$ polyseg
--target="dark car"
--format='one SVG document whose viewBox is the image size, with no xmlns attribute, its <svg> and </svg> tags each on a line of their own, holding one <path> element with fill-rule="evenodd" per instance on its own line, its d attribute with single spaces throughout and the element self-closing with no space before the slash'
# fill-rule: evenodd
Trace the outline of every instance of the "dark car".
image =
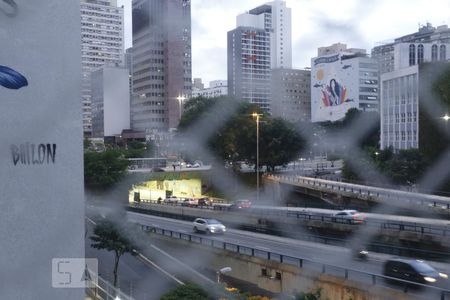
<svg viewBox="0 0 450 300">
<path fill-rule="evenodd" d="M 237 209 L 250 208 L 252 203 L 251 202 L 250 200 L 238 200 L 231 204 L 230 209 Z"/>
<path fill-rule="evenodd" d="M 433 284 L 440 280 L 445 280 L 448 278 L 447 274 L 441 273 L 436 270 L 432 267 L 423 261 L 419 260 L 409 259 L 392 259 L 385 262 L 383 270 L 383 275 L 409 281 L 415 282 L 423 284 Z"/>
<path fill-rule="evenodd" d="M 211 199 L 210 199 L 206 197 L 202 198 L 199 198 L 198 201 L 198 206 L 211 206 L 213 204 Z"/>
</svg>

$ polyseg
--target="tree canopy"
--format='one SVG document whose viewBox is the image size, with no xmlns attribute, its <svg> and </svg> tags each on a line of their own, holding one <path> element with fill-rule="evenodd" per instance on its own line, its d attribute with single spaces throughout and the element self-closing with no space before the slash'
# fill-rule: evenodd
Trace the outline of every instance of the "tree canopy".
<svg viewBox="0 0 450 300">
<path fill-rule="evenodd" d="M 164 300 L 177 300 L 181 299 L 186 300 L 206 300 L 211 299 L 205 291 L 198 286 L 190 283 L 186 283 L 188 284 L 178 286 L 174 289 L 164 295 L 159 299 Z"/>
<path fill-rule="evenodd" d="M 107 150 L 103 152 L 97 152 L 89 151 L 84 153 L 84 178 L 86 186 L 92 188 L 108 188 L 118 181 L 125 175 L 127 167 L 129 166 L 129 162 L 125 158 L 123 154 L 120 150 Z"/>
<path fill-rule="evenodd" d="M 90 247 L 102 250 L 113 251 L 115 255 L 115 262 L 113 271 L 114 277 L 114 286 L 117 286 L 117 281 L 118 269 L 120 257 L 124 254 L 128 252 L 132 252 L 133 248 L 132 243 L 126 238 L 124 233 L 113 223 L 109 221 L 105 220 L 100 222 L 95 226 L 94 231 L 94 236 L 89 237 L 93 242 Z"/>
<path fill-rule="evenodd" d="M 271 117 L 255 105 L 225 97 L 214 98 L 210 99 L 199 97 L 187 101 L 185 107 L 185 111 L 180 122 L 180 134 L 187 132 L 203 119 L 209 119 L 215 121 L 220 124 L 211 133 L 208 139 L 207 146 L 213 153 L 224 161 L 233 162 L 241 161 L 251 164 L 256 165 L 256 121 L 251 115 L 255 112 L 260 114 L 259 132 L 260 166 L 266 166 L 269 170 L 273 170 L 277 166 L 283 165 L 294 159 L 303 147 L 303 141 L 301 137 L 295 130 L 293 124 L 281 119 L 275 119 Z"/>
</svg>

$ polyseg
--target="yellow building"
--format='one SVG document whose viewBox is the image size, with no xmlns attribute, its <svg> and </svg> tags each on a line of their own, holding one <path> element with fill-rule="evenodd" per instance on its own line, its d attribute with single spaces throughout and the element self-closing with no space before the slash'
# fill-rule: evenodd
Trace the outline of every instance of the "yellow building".
<svg viewBox="0 0 450 300">
<path fill-rule="evenodd" d="M 170 196 L 175 196 L 179 198 L 201 198 L 201 188 L 202 186 L 201 179 L 197 178 L 190 178 L 189 174 L 183 173 L 174 173 L 158 179 L 148 181 L 133 185 L 129 192 L 129 202 L 131 203 L 139 201 L 145 202 L 151 200 L 158 200 L 158 198 L 164 199 Z"/>
</svg>

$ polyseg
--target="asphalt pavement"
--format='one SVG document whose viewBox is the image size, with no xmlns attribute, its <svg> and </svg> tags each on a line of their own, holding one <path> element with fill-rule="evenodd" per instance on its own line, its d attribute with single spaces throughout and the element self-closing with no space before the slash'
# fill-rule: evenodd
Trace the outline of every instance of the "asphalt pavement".
<svg viewBox="0 0 450 300">
<path fill-rule="evenodd" d="M 349 272 L 349 279 L 355 279 L 365 283 L 372 284 L 372 278 L 357 271 L 382 275 L 383 262 L 392 257 L 391 255 L 369 253 L 369 261 L 360 261 L 352 258 L 350 250 L 346 248 L 337 246 L 327 245 L 281 237 L 232 229 L 228 229 L 224 235 L 207 237 L 219 242 L 224 242 L 237 244 L 259 250 L 254 253 L 264 258 L 267 252 L 271 252 L 289 256 L 298 257 L 305 259 L 303 266 L 306 269 L 322 272 L 323 264 L 327 264 L 326 269 L 327 274 L 343 277 L 345 273 L 339 267 L 354 270 Z M 191 234 L 194 236 L 205 237 L 205 234 L 197 234 L 193 233 L 193 227 L 191 222 L 169 219 L 131 212 L 127 212 L 127 217 L 129 221 L 149 226 Z M 427 262 L 438 270 L 448 274 L 450 271 L 450 265 L 447 263 L 435 262 Z M 449 288 L 449 282 L 441 283 L 440 287 L 445 288 Z M 384 281 L 376 283 L 382 285 L 388 285 Z M 415 291 L 415 293 L 424 293 L 421 291 Z M 382 281 L 380 277 L 378 281 Z"/>
</svg>

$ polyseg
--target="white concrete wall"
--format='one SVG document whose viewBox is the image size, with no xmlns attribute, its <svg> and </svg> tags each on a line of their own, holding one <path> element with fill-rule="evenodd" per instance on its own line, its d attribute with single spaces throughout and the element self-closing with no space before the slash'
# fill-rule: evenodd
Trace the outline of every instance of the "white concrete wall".
<svg viewBox="0 0 450 300">
<path fill-rule="evenodd" d="M 246 13 L 242 14 L 241 14 L 236 17 L 236 27 L 242 26 L 243 27 L 253 27 L 261 29 L 264 29 L 264 15 L 253 15 Z"/>
<path fill-rule="evenodd" d="M 27 79 L 28 85 L 15 90 L 0 85 L 0 192 L 0 237 L 1 243 L 0 266 L 0 299 L 55 299 L 78 300 L 84 298 L 84 288 L 52 288 L 52 260 L 56 258 L 84 258 L 84 212 L 83 155 L 81 105 L 80 0 L 56 0 L 34 1 L 15 0 L 18 6 L 18 15 L 8 18 L 0 9 L 0 65 L 14 69 Z M 48 143 L 54 154 L 54 159 L 35 160 L 29 152 L 18 161 L 14 161 L 14 147 L 33 149 Z"/>
</svg>

